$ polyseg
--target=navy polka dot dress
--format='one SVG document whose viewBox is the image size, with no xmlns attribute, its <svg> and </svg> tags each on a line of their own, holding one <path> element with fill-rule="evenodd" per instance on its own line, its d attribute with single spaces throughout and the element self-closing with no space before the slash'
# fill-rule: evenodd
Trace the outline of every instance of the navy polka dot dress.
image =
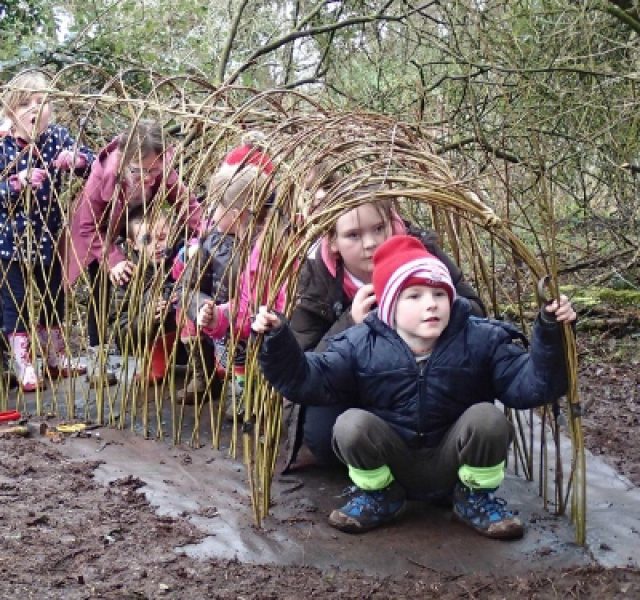
<svg viewBox="0 0 640 600">
<path fill-rule="evenodd" d="M 62 172 L 53 166 L 53 162 L 64 148 L 73 151 L 76 143 L 66 128 L 52 124 L 32 144 L 26 144 L 9 135 L 0 138 L 0 260 L 6 261 L 35 262 L 47 264 L 51 263 L 55 254 L 59 234 L 62 224 L 62 213 L 58 198 L 62 185 Z M 48 176 L 39 189 L 24 187 L 18 192 L 13 191 L 9 179 L 28 167 L 43 169 L 48 172 Z M 94 157 L 93 153 L 85 147 L 78 147 L 77 152 L 85 157 L 86 163 L 83 167 L 75 170 L 75 175 L 88 176 Z"/>
</svg>

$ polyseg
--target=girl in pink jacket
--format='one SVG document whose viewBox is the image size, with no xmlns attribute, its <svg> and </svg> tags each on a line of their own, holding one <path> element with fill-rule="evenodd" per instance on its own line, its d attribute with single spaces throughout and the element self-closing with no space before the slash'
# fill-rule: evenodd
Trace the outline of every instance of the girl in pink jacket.
<svg viewBox="0 0 640 600">
<path fill-rule="evenodd" d="M 140 120 L 112 141 L 102 150 L 93 164 L 90 176 L 79 198 L 70 223 L 70 230 L 65 249 L 66 285 L 71 286 L 86 268 L 91 291 L 89 300 L 88 321 L 89 353 L 94 359 L 89 379 L 92 385 L 111 384 L 116 382 L 115 373 L 107 369 L 106 364 L 98 365 L 107 354 L 100 348 L 107 344 L 104 328 L 98 325 L 106 323 L 107 305 L 110 284 L 125 285 L 130 281 L 134 266 L 125 256 L 115 242 L 125 229 L 127 211 L 142 206 L 145 212 L 156 203 L 165 201 L 176 208 L 176 218 L 196 232 L 201 218 L 201 209 L 196 197 L 189 192 L 172 166 L 173 150 L 166 147 L 161 125 L 155 121 Z"/>
</svg>

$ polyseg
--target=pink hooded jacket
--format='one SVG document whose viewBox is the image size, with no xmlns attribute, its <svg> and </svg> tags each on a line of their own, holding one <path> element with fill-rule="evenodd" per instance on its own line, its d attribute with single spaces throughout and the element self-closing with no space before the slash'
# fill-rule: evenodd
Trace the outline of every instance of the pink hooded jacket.
<svg viewBox="0 0 640 600">
<path fill-rule="evenodd" d="M 118 170 L 120 163 L 120 154 L 117 137 L 103 149 L 94 162 L 88 179 L 75 205 L 71 219 L 70 230 L 63 243 L 63 250 L 65 270 L 65 285 L 71 286 L 88 265 L 95 260 L 106 260 L 110 268 L 127 258 L 115 244 L 116 231 L 126 207 L 126 189 L 118 182 Z M 183 203 L 179 208 L 181 217 L 193 231 L 197 231 L 201 221 L 201 208 L 195 196 L 191 194 L 180 180 L 176 171 L 172 169 L 163 181 L 154 183 L 152 199 L 165 198 L 169 204 Z"/>
</svg>

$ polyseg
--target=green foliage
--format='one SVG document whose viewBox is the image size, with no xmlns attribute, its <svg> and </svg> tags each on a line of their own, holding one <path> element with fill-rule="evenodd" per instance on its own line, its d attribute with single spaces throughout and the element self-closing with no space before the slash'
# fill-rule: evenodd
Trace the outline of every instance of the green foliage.
<svg viewBox="0 0 640 600">
<path fill-rule="evenodd" d="M 637 289 L 615 289 L 607 287 L 591 287 L 563 286 L 561 291 L 570 296 L 575 306 L 579 309 L 584 309 L 608 306 L 619 309 L 630 308 L 640 311 L 640 291 Z"/>
<path fill-rule="evenodd" d="M 237 83 L 261 89 L 290 85 L 341 108 L 382 112 L 413 123 L 433 139 L 462 179 L 489 198 L 497 214 L 513 223 L 519 234 L 546 252 L 551 238 L 558 242 L 554 252 L 573 256 L 575 261 L 592 253 L 637 245 L 640 228 L 640 197 L 633 167 L 640 163 L 640 102 L 637 89 L 640 42 L 634 14 L 612 11 L 613 3 L 596 0 L 569 3 L 564 0 L 452 0 L 414 5 L 402 0 L 347 0 L 343 2 L 302 0 L 229 0 L 225 4 L 199 0 L 102 0 L 56 3 L 13 1 L 3 3 L 1 60 L 9 72 L 21 66 L 52 65 L 57 69 L 80 60 L 103 67 L 106 77 L 128 68 L 127 83 L 142 94 L 149 92 L 145 72 L 151 69 L 167 75 L 194 74 L 215 85 L 232 77 Z M 91 80 L 86 85 L 100 88 L 99 82 Z"/>
<path fill-rule="evenodd" d="M 0 66 L 6 71 L 10 72 L 12 64 L 21 57 L 27 58 L 31 55 L 33 46 L 37 45 L 44 51 L 55 32 L 54 12 L 50 3 L 42 1 L 10 0 L 3 0 L 0 4 L 0 55 Z"/>
</svg>

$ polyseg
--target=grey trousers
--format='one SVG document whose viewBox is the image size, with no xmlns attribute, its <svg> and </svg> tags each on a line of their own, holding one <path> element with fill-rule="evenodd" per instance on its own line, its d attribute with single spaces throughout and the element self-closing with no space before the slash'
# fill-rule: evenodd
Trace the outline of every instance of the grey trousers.
<svg viewBox="0 0 640 600">
<path fill-rule="evenodd" d="M 463 465 L 475 467 L 491 467 L 505 461 L 513 435 L 513 428 L 501 410 L 489 403 L 479 403 L 468 408 L 449 430 L 438 447 L 411 449 L 386 421 L 368 411 L 360 409 L 349 409 L 338 417 L 333 430 L 333 448 L 339 459 L 346 464 L 362 470 L 375 469 L 387 464 L 397 482 L 414 498 L 449 492 L 458 481 L 458 468 Z"/>
</svg>

